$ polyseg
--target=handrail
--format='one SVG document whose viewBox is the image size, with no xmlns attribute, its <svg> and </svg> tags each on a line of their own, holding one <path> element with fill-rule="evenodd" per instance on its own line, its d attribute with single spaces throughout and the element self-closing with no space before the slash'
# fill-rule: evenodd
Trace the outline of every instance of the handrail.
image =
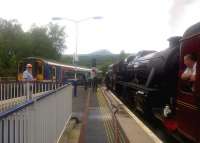
<svg viewBox="0 0 200 143">
<path fill-rule="evenodd" d="M 110 97 L 105 95 L 106 94 L 104 90 L 101 89 L 101 92 L 103 96 L 107 103 L 112 115 L 112 118 L 115 130 L 114 128 L 114 131 L 115 143 L 119 143 L 120 141 L 120 130 L 123 130 L 116 116 L 117 113 L 122 106 L 124 104 L 118 104 L 117 106 L 113 104 L 112 99 L 111 101 Z M 122 132 L 123 135 L 126 143 L 127 143 L 131 142 L 129 141 L 127 136 L 126 136 L 124 132 Z M 115 108 L 115 110 L 112 110 L 112 108 Z"/>
<path fill-rule="evenodd" d="M 153 88 L 144 87 L 146 86 L 144 84 L 144 86 L 133 83 L 120 81 L 117 81 L 118 84 L 119 82 L 119 84 L 127 86 L 131 88 L 143 90 L 146 92 L 154 92 L 159 91 L 159 89 Z"/>
</svg>

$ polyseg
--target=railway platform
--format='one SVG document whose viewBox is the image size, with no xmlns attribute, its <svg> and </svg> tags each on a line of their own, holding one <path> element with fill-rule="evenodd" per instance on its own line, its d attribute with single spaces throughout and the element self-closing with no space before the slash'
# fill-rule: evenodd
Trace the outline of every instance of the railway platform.
<svg viewBox="0 0 200 143">
<path fill-rule="evenodd" d="M 77 137 L 77 142 L 82 143 L 162 143 L 162 141 L 147 127 L 140 120 L 113 94 L 109 91 L 102 87 L 98 88 L 96 91 L 91 89 L 85 90 L 79 86 L 77 96 L 73 97 L 72 116 L 78 117 L 81 123 L 81 127 L 80 125 Z"/>
</svg>

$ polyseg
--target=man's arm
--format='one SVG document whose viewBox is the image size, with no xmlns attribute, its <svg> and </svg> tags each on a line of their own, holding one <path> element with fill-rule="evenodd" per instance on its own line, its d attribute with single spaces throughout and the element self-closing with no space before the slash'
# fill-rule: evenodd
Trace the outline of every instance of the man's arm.
<svg viewBox="0 0 200 143">
<path fill-rule="evenodd" d="M 188 72 L 188 69 L 187 69 L 182 73 L 181 78 L 183 80 L 189 80 L 191 76 L 191 73 Z"/>
<path fill-rule="evenodd" d="M 189 80 L 191 78 L 191 74 L 185 73 L 184 72 L 181 76 L 181 79 L 184 80 Z"/>
<path fill-rule="evenodd" d="M 196 75 L 191 75 L 190 80 L 190 81 L 194 82 L 196 79 Z"/>
<path fill-rule="evenodd" d="M 194 70 L 190 78 L 190 81 L 194 82 L 195 80 L 196 82 L 196 67 L 192 70 Z"/>
</svg>

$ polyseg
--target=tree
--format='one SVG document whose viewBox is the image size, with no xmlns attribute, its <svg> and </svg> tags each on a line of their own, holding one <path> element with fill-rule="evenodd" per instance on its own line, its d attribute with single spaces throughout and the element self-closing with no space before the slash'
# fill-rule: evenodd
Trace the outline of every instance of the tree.
<svg viewBox="0 0 200 143">
<path fill-rule="evenodd" d="M 61 55 L 64 50 L 65 49 L 67 48 L 65 44 L 65 40 L 66 36 L 64 31 L 65 29 L 65 27 L 60 27 L 56 24 L 49 23 L 48 26 L 48 35 L 52 43 L 53 47 L 54 48 L 55 48 L 58 54 Z"/>
<path fill-rule="evenodd" d="M 32 56 L 38 56 L 44 58 L 58 60 L 60 57 L 64 49 L 66 48 L 65 43 L 65 38 L 64 27 L 60 27 L 51 23 L 44 27 L 41 27 L 33 26 L 31 29 L 28 34 L 29 34 L 31 42 L 31 50 Z"/>
<path fill-rule="evenodd" d="M 32 56 L 50 59 L 54 59 L 56 60 L 60 59 L 61 55 L 61 54 L 66 47 L 65 44 L 65 38 L 64 27 L 60 27 L 51 23 L 45 26 L 41 26 L 39 27 L 35 25 L 31 27 L 31 28 L 28 32 L 24 32 L 21 27 L 21 26 L 16 20 L 12 20 L 8 21 L 3 19 L 0 19 L 0 76 L 16 76 L 17 68 L 17 63 L 22 59 L 26 57 Z"/>
<path fill-rule="evenodd" d="M 14 72 L 16 71 L 16 61 L 17 57 L 16 52 L 21 46 L 22 42 L 21 43 L 21 38 L 23 35 L 23 30 L 21 29 L 21 25 L 15 20 L 11 20 L 9 21 L 1 19 L 0 20 L 0 75 L 10 75 Z"/>
</svg>

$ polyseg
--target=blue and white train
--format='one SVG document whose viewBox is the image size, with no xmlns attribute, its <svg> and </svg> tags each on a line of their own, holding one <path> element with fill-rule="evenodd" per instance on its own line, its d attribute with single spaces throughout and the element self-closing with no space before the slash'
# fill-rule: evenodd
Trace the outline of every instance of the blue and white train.
<svg viewBox="0 0 200 143">
<path fill-rule="evenodd" d="M 26 64 L 32 64 L 32 73 L 35 80 L 36 78 L 36 81 L 48 81 L 63 82 L 67 82 L 72 80 L 75 79 L 75 74 L 77 79 L 83 79 L 83 78 L 87 79 L 90 77 L 91 69 L 87 68 L 84 68 L 70 65 L 62 64 L 59 63 L 54 61 L 42 59 L 43 58 L 31 57 L 27 57 L 20 61 L 18 65 L 18 71 L 17 78 L 19 81 L 23 79 L 23 73 L 26 68 Z"/>
</svg>

